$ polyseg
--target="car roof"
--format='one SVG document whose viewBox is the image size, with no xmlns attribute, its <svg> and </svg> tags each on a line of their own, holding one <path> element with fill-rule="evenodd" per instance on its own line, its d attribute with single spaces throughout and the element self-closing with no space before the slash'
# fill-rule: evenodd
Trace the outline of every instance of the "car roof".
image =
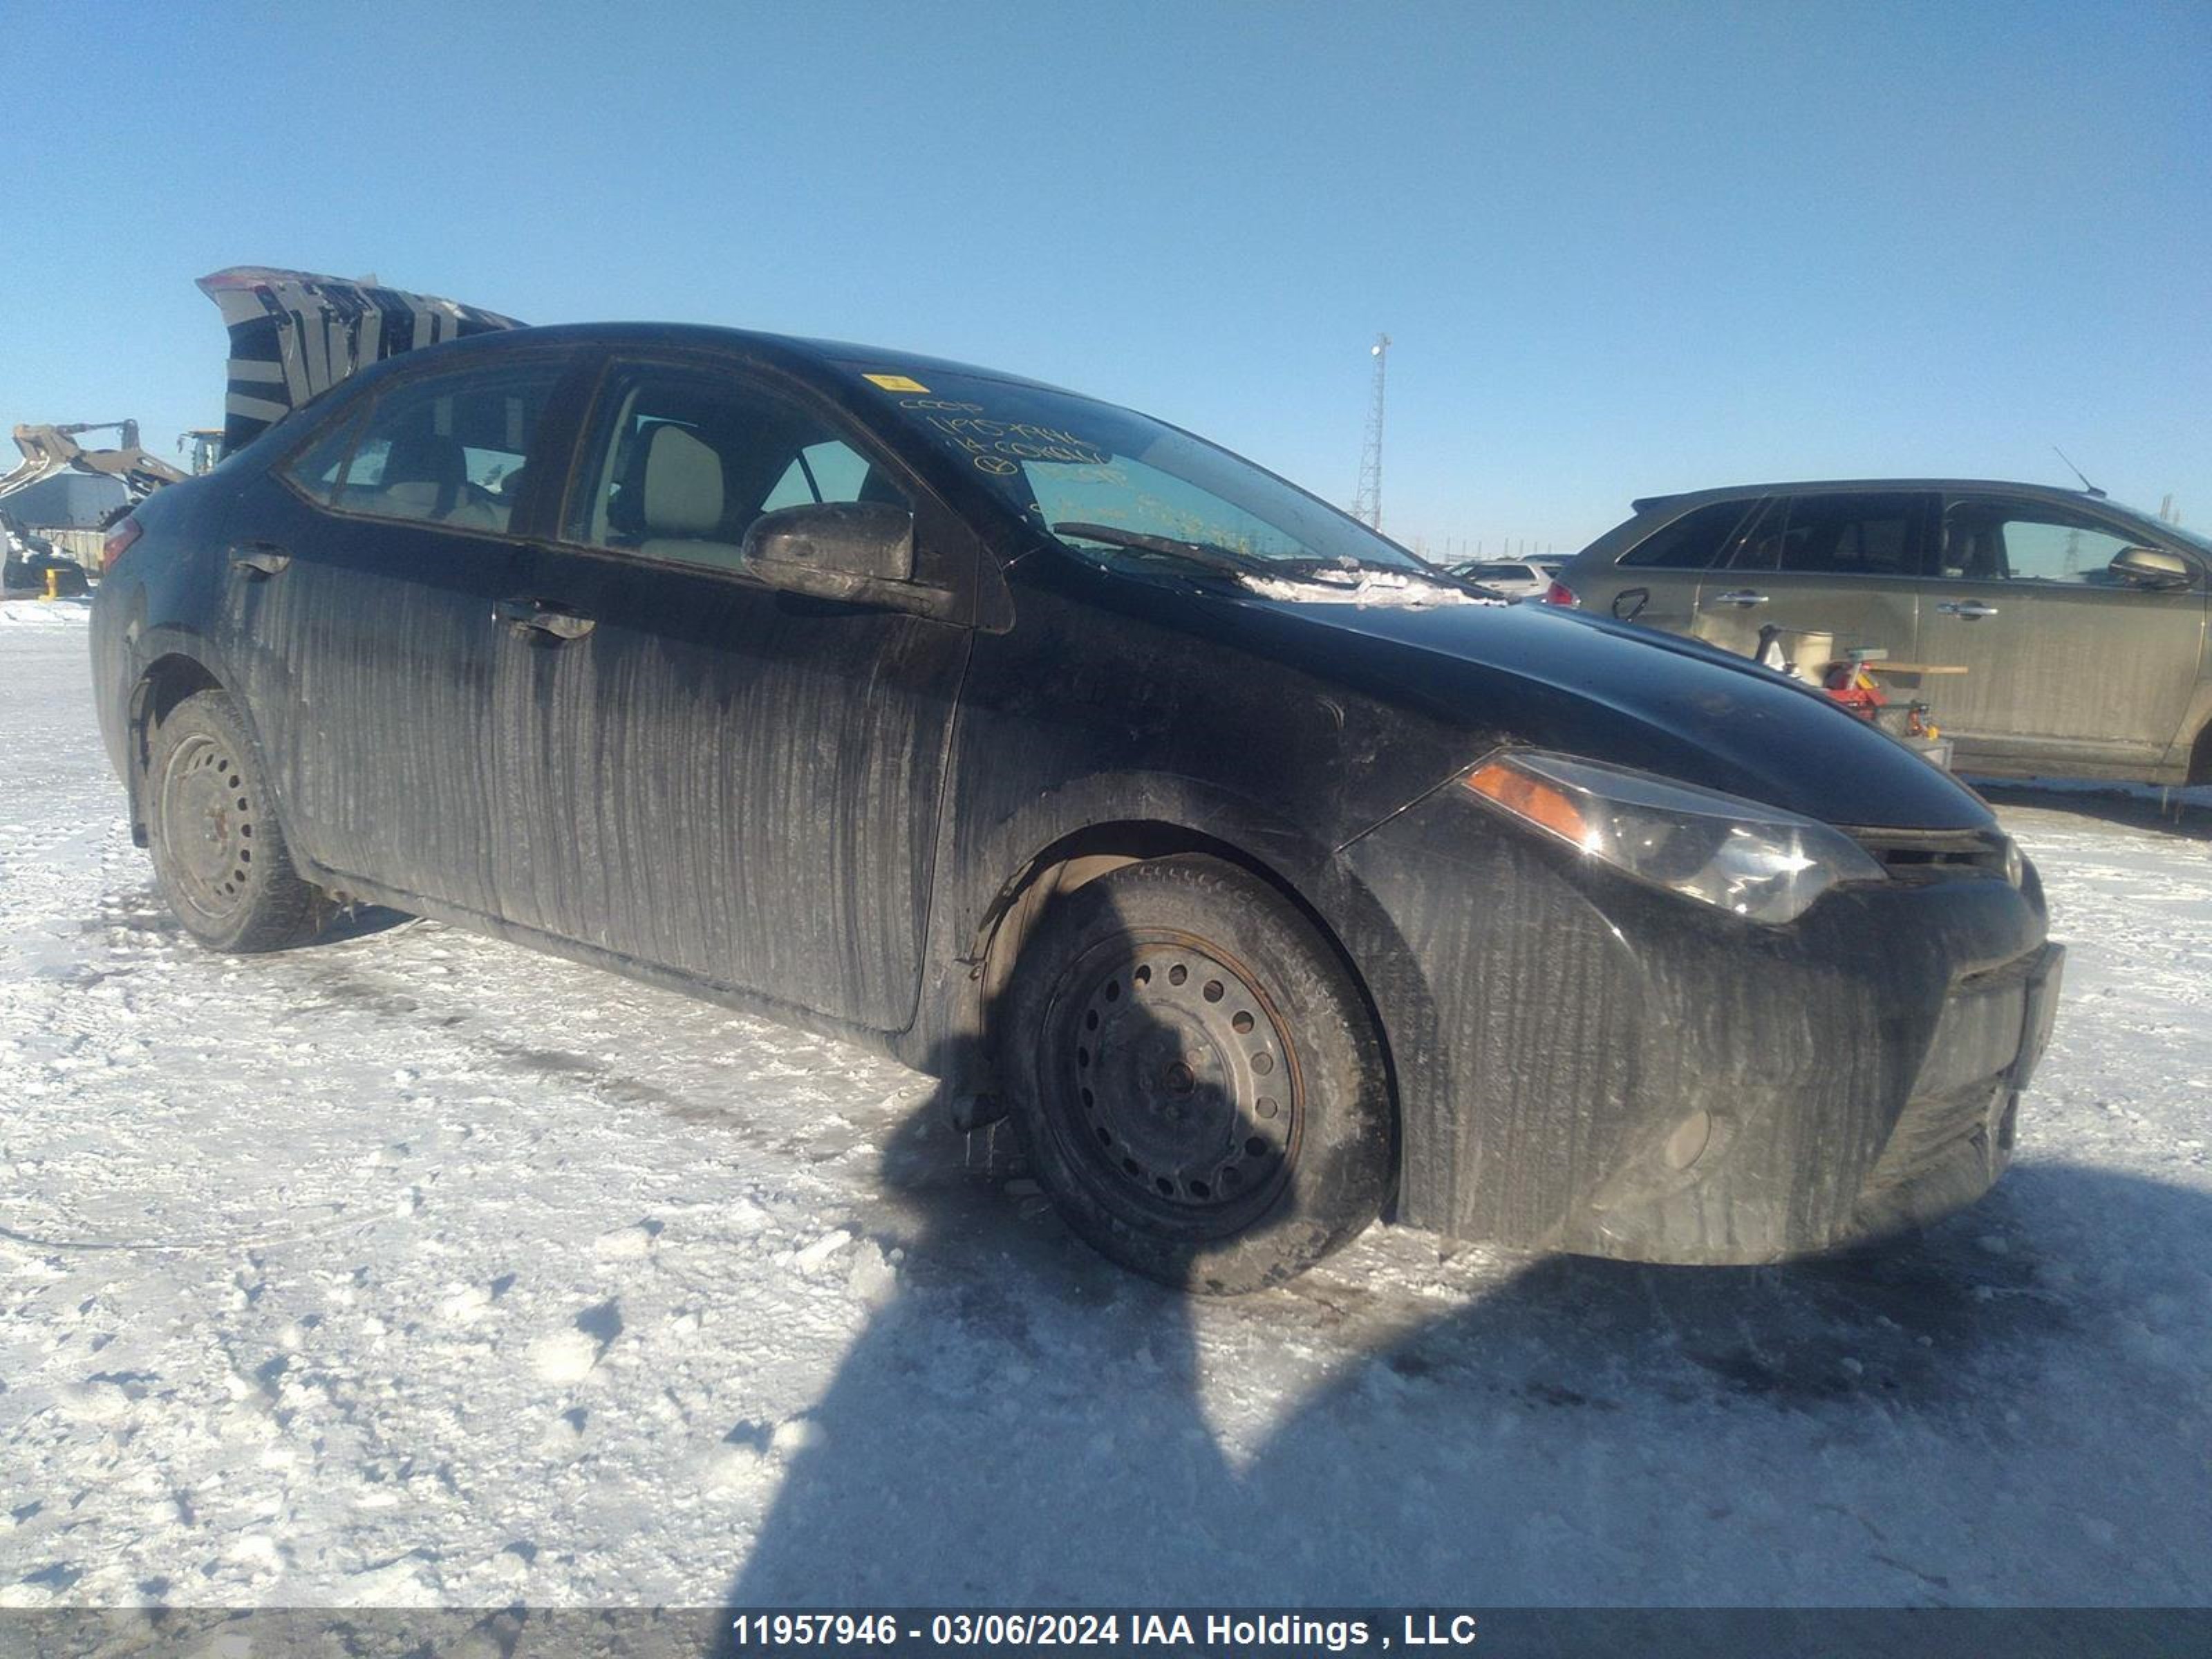
<svg viewBox="0 0 2212 1659">
<path fill-rule="evenodd" d="M 1844 493 L 1911 491 L 1972 494 L 2025 495 L 2068 502 L 2106 501 L 2102 493 L 2044 484 L 1965 478 L 1919 477 L 1909 478 L 1815 480 L 1733 485 L 1692 491 L 1649 495 L 1632 501 L 1632 509 L 1639 514 L 1776 494 Z"/>
<path fill-rule="evenodd" d="M 533 325 L 468 337 L 440 349 L 495 352 L 549 343 L 592 343 L 617 346 L 669 346 L 761 351 L 808 359 L 823 366 L 854 367 L 921 375 L 933 374 L 976 377 L 1054 392 L 1066 390 L 1030 377 L 922 353 L 851 343 L 702 324 L 634 321 Z"/>
</svg>

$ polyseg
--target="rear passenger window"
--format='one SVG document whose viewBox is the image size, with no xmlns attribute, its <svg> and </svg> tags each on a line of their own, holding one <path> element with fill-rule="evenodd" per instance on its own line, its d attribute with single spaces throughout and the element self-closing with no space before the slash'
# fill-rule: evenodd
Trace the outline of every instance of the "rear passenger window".
<svg viewBox="0 0 2212 1659">
<path fill-rule="evenodd" d="M 379 396 L 363 417 L 349 424 L 343 465 L 335 467 L 325 443 L 314 444 L 291 465 L 292 477 L 311 493 L 339 510 L 380 518 L 436 524 L 462 530 L 501 533 L 509 531 L 537 428 L 563 366 L 542 362 L 435 375 L 404 383 Z"/>
<path fill-rule="evenodd" d="M 1695 510 L 1655 532 L 1620 562 L 1623 566 L 1668 568 L 1708 568 L 1720 562 L 1729 548 L 1735 534 L 1759 502 L 1739 500 L 1709 505 Z"/>
<path fill-rule="evenodd" d="M 1835 576 L 1913 577 L 1923 573 L 1923 556 L 1933 498 L 1917 495 L 1869 493 L 1796 497 L 1780 503 L 1755 526 L 1734 562 L 1733 568 Z"/>
<path fill-rule="evenodd" d="M 737 568 L 745 532 L 763 513 L 811 503 L 868 501 L 913 505 L 884 471 L 832 430 L 823 416 L 732 377 L 687 369 L 643 366 L 618 373 L 602 401 L 599 428 L 565 517 L 565 535 L 573 541 L 661 562 L 725 569 Z"/>
</svg>

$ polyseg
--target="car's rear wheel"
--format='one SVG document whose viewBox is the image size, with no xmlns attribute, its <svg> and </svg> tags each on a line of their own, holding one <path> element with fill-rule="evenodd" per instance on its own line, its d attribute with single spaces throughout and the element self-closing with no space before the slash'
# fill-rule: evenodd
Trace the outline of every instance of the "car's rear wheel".
<svg viewBox="0 0 2212 1659">
<path fill-rule="evenodd" d="M 210 690 L 185 698 L 162 719 L 153 740 L 147 781 L 149 838 L 158 887 L 186 930 L 210 948 L 242 952 L 272 951 L 305 942 L 320 930 L 332 909 L 325 896 L 298 876 L 236 710 L 224 693 Z"/>
<path fill-rule="evenodd" d="M 1000 1070 L 1024 1146 L 1039 1180 L 1073 1231 L 1109 1258 L 1165 1283 L 1217 1294 L 1241 1293 L 1288 1280 L 1346 1243 L 1376 1218 L 1389 1192 L 1394 1154 L 1389 1090 L 1379 1040 L 1358 988 L 1328 943 L 1291 902 L 1262 881 L 1219 859 L 1190 854 L 1123 866 L 1055 902 L 1023 950 L 999 1024 Z"/>
</svg>

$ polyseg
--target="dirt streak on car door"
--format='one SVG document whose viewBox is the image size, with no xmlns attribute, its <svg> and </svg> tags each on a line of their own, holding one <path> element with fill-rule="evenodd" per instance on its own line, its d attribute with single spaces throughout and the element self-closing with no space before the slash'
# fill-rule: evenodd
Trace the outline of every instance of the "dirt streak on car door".
<svg viewBox="0 0 2212 1659">
<path fill-rule="evenodd" d="M 499 772 L 510 833 L 500 870 L 502 905 L 511 918 L 555 935 L 881 1030 L 908 1024 L 920 978 L 931 871 L 951 720 L 970 636 L 967 627 L 894 611 L 775 592 L 733 574 L 647 562 L 617 554 L 549 548 L 534 552 L 524 587 L 592 626 L 576 637 L 513 641 L 501 680 L 502 728 L 512 742 Z"/>
<path fill-rule="evenodd" d="M 567 368 L 559 354 L 536 354 L 497 377 L 428 374 L 398 383 L 356 425 L 348 487 L 337 501 L 311 501 L 308 489 L 267 475 L 255 481 L 234 519 L 252 532 L 226 549 L 221 640 L 260 732 L 294 848 L 323 870 L 477 915 L 495 914 L 495 800 L 484 760 L 492 749 L 491 702 L 500 651 L 492 609 L 514 580 L 521 546 L 489 512 L 465 523 L 400 516 L 361 458 L 397 430 L 453 418 L 465 398 L 514 421 L 516 445 L 529 444 L 526 419 Z M 454 483 L 453 507 L 461 506 L 466 487 Z"/>
<path fill-rule="evenodd" d="M 258 720 L 295 848 L 327 871 L 482 915 L 497 910 L 491 882 L 495 805 L 482 765 L 497 646 L 490 617 L 495 595 L 509 582 L 516 550 L 492 538 L 453 535 L 432 526 L 309 519 L 302 508 L 263 515 L 258 523 L 277 526 L 289 563 L 276 575 L 232 577 L 238 632 L 252 642 L 245 655 L 247 696 Z"/>
</svg>

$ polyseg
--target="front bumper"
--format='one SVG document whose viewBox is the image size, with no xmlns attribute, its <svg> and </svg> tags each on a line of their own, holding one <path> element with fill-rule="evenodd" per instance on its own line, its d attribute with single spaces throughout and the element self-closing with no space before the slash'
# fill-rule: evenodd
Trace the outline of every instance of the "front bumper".
<svg viewBox="0 0 2212 1659">
<path fill-rule="evenodd" d="M 2064 947 L 2051 943 L 2039 951 L 1954 988 L 1905 1106 L 1860 1192 L 1850 1237 L 1876 1237 L 1939 1218 L 1970 1204 L 1990 1188 L 2011 1161 L 2021 1094 L 2050 1038 L 2063 975 Z"/>
<path fill-rule="evenodd" d="M 1370 980 L 1397 1067 L 1405 1152 L 1399 1218 L 1455 1235 L 1529 1248 L 1668 1262 L 1747 1263 L 1819 1252 L 1926 1222 L 1973 1201 L 2009 1161 L 2021 1091 L 2048 1040 L 2064 953 L 2046 942 L 2039 889 L 1986 876 L 1837 889 L 1788 927 L 1764 927 L 1644 885 L 1508 825 L 1447 792 L 1416 805 L 1345 850 L 1355 876 L 1384 915 L 1406 969 Z"/>
</svg>

